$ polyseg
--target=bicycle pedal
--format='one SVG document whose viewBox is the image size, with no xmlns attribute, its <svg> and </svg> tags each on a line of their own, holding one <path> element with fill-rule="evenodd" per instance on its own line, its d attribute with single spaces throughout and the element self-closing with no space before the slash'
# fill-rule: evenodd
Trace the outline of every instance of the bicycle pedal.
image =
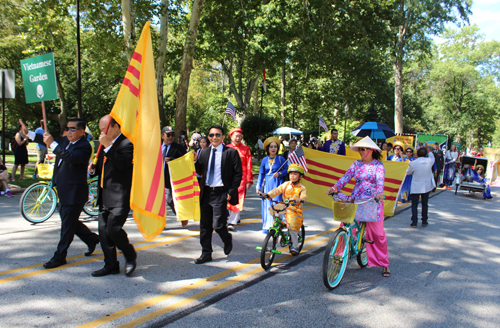
<svg viewBox="0 0 500 328">
<path fill-rule="evenodd" d="M 274 254 L 281 254 L 281 251 L 275 250 L 270 251 Z"/>
<path fill-rule="evenodd" d="M 262 251 L 262 247 L 256 247 L 256 250 L 261 251 Z"/>
<path fill-rule="evenodd" d="M 368 240 L 365 241 L 367 242 L 365 243 L 374 244 L 374 241 Z"/>
</svg>

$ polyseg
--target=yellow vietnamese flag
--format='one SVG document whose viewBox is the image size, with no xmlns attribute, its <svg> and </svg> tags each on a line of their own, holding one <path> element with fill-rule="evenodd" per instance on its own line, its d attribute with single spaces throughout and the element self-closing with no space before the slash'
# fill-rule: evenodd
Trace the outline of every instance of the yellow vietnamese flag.
<svg viewBox="0 0 500 328">
<path fill-rule="evenodd" d="M 179 221 L 189 220 L 200 221 L 200 202 L 199 198 L 200 194 L 200 190 L 194 164 L 194 156 L 193 152 L 188 152 L 187 154 L 168 163 L 170 170 L 170 176 L 172 184 L 172 195 L 174 202 L 177 215 Z"/>
<path fill-rule="evenodd" d="M 166 223 L 166 213 L 163 164 L 161 149 L 161 134 L 157 99 L 155 73 L 149 20 L 143 28 L 139 41 L 134 52 L 118 95 L 110 115 L 120 124 L 122 133 L 134 144 L 134 165 L 131 192 L 131 205 L 135 222 L 146 240 L 151 240 L 161 233 Z"/>
<path fill-rule="evenodd" d="M 332 204 L 332 198 L 326 194 L 329 188 L 333 186 L 346 172 L 352 163 L 360 158 L 337 155 L 315 150 L 304 148 L 308 171 L 302 183 L 307 189 L 307 193 L 309 197 L 308 201 L 321 206 L 331 208 Z M 399 162 L 383 161 L 385 172 L 384 194 L 385 198 L 384 203 L 384 212 L 385 216 L 393 216 L 397 203 L 396 199 L 406 174 L 406 170 L 408 166 L 408 162 Z M 351 194 L 355 183 L 352 179 L 342 190 L 341 192 L 345 194 Z"/>
</svg>

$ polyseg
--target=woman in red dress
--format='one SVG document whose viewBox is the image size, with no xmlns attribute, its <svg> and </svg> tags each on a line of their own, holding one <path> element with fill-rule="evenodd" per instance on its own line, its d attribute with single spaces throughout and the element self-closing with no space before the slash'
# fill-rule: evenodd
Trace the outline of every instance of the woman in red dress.
<svg viewBox="0 0 500 328">
<path fill-rule="evenodd" d="M 227 207 L 230 212 L 230 215 L 228 219 L 228 230 L 234 230 L 234 226 L 238 224 L 240 220 L 240 214 L 243 208 L 246 192 L 250 188 L 253 183 L 252 164 L 252 156 L 249 147 L 241 143 L 243 137 L 241 128 L 234 128 L 229 133 L 232 143 L 226 146 L 237 150 L 241 159 L 243 176 L 238 190 L 239 203 L 236 205 L 227 204 Z"/>
</svg>

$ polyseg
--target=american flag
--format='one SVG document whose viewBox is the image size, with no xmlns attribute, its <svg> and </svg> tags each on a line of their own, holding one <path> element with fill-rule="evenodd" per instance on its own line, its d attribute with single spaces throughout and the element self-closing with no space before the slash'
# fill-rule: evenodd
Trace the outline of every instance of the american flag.
<svg viewBox="0 0 500 328">
<path fill-rule="evenodd" d="M 302 147 L 303 146 L 299 146 L 295 151 L 290 154 L 289 153 L 288 160 L 293 164 L 298 164 L 302 166 L 306 172 L 308 171 L 307 167 L 306 160 Z"/>
<path fill-rule="evenodd" d="M 233 104 L 229 101 L 228 100 L 228 104 L 226 109 L 225 114 L 228 114 L 232 116 L 233 120 L 234 123 L 235 117 L 235 108 Z"/>
<path fill-rule="evenodd" d="M 322 127 L 326 133 L 327 131 L 328 133 L 328 128 L 325 121 L 324 120 L 320 115 L 319 118 L 319 123 L 320 127 Z"/>
</svg>

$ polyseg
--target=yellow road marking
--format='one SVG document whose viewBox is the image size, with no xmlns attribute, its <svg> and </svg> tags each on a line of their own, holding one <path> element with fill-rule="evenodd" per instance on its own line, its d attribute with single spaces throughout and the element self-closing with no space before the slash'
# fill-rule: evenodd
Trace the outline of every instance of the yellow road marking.
<svg viewBox="0 0 500 328">
<path fill-rule="evenodd" d="M 204 285 L 211 281 L 219 279 L 244 269 L 252 265 L 260 262 L 260 257 L 236 266 L 209 277 L 201 279 L 196 282 L 134 305 L 128 308 L 124 309 L 82 325 L 78 328 L 86 328 L 95 327 L 112 321 L 146 308 Z M 194 301 L 235 283 L 264 270 L 260 267 L 240 276 L 238 276 L 223 283 L 191 296 L 173 304 L 130 322 L 121 327 L 135 326 L 139 324 L 153 319 L 158 316 L 169 312 Z M 319 238 L 336 230 L 338 226 L 313 236 L 309 236 L 305 241 L 310 241 Z M 287 255 L 275 261 L 275 263 L 279 263 L 291 258 L 291 255 Z M 303 249 L 305 251 L 314 247 L 322 241 L 320 241 L 308 246 Z M 281 251 L 287 250 L 282 248 Z"/>
<path fill-rule="evenodd" d="M 82 264 L 93 262 L 97 260 L 103 259 L 103 256 L 97 258 L 93 257 L 90 259 L 75 262 L 67 264 L 57 268 L 51 269 L 47 269 L 39 270 L 43 273 L 55 271 L 62 269 L 71 267 Z M 165 236 L 158 237 L 151 241 L 142 241 L 131 244 L 135 246 L 147 243 L 151 243 L 156 242 L 161 240 L 192 233 L 193 232 L 199 231 L 199 229 L 192 229 L 194 230 L 185 231 Z M 32 265 L 0 272 L 0 276 L 10 274 L 35 268 L 42 266 L 45 263 L 40 263 Z M 14 279 L 15 277 L 0 279 L 0 284 L 7 282 L 38 275 L 39 273 L 31 275 L 27 274 L 16 276 L 21 278 Z M 244 225 L 254 223 L 260 220 L 255 220 L 247 221 L 254 218 L 260 217 L 262 215 L 256 215 L 242 219 L 242 223 L 239 225 Z M 170 243 L 186 239 L 188 238 L 178 238 L 180 239 L 171 240 L 167 242 L 163 242 L 158 244 L 153 244 L 153 247 L 161 246 Z M 68 256 L 67 260 L 71 260 L 85 257 L 83 254 L 75 256 L 69 257 Z M 141 247 L 136 249 L 137 250 L 147 249 L 152 247 L 147 247 L 145 248 Z M 94 254 L 96 255 L 102 253 L 102 249 L 101 251 L 95 251 Z M 313 205 L 303 209 L 311 208 L 316 207 L 319 205 Z M 199 234 L 195 234 L 188 237 L 189 238 L 199 236 Z M 117 254 L 121 254 L 120 252 Z"/>
</svg>

